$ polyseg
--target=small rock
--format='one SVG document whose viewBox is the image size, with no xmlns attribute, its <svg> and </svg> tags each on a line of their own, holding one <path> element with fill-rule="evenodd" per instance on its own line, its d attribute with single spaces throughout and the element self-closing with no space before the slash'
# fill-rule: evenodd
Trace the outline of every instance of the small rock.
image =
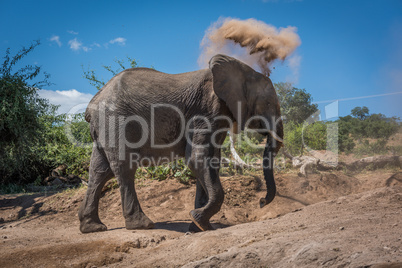
<svg viewBox="0 0 402 268">
<path fill-rule="evenodd" d="M 62 183 L 68 183 L 68 181 L 67 177 L 61 176 L 58 178 L 60 179 Z"/>
<path fill-rule="evenodd" d="M 81 183 L 81 179 L 78 176 L 70 174 L 67 178 L 69 183 L 72 184 L 77 184 Z"/>
<path fill-rule="evenodd" d="M 56 178 L 52 176 L 51 176 L 49 176 L 47 177 L 42 181 L 46 184 L 50 183 Z"/>
<path fill-rule="evenodd" d="M 136 239 L 133 243 L 133 247 L 136 248 L 140 248 L 141 247 L 141 243 L 139 239 Z"/>
<path fill-rule="evenodd" d="M 52 183 L 52 185 L 60 185 L 64 183 L 59 179 L 59 178 L 55 178 Z"/>
<path fill-rule="evenodd" d="M 345 228 L 344 227 L 340 227 L 339 230 L 344 230 Z"/>
<path fill-rule="evenodd" d="M 186 231 L 185 236 L 191 235 L 193 233 L 189 232 L 187 232 Z"/>
</svg>

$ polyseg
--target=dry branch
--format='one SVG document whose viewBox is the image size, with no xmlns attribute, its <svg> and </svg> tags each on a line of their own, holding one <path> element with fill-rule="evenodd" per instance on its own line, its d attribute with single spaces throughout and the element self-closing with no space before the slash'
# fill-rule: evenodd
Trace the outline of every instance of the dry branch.
<svg viewBox="0 0 402 268">
<path fill-rule="evenodd" d="M 349 164 L 340 163 L 338 164 L 326 161 L 310 156 L 304 156 L 294 157 L 284 148 L 281 150 L 285 157 L 289 158 L 292 162 L 292 166 L 295 168 L 300 168 L 300 175 L 307 177 L 307 174 L 311 172 L 313 169 L 322 170 L 331 170 L 339 168 L 341 165 L 352 171 L 360 170 L 369 166 L 374 169 L 382 168 L 388 165 L 395 166 L 401 168 L 402 166 L 402 156 L 379 156 L 367 157 L 353 162 Z"/>
</svg>

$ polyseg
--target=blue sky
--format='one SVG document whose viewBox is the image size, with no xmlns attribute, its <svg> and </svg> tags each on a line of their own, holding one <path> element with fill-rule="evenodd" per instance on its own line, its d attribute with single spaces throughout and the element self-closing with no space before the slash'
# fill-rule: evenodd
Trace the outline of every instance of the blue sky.
<svg viewBox="0 0 402 268">
<path fill-rule="evenodd" d="M 287 62 L 277 62 L 271 76 L 272 82 L 291 81 L 297 88 L 305 88 L 319 104 L 321 109 L 330 102 L 322 101 L 339 99 L 339 116 L 347 115 L 354 106 L 369 106 L 370 112 L 402 117 L 402 37 L 402 1 L 293 1 L 289 0 L 171 1 L 14 1 L 2 0 L 0 14 L 0 51 L 3 55 L 8 46 L 14 53 L 33 40 L 40 39 L 42 44 L 23 60 L 23 64 L 37 64 L 50 74 L 52 85 L 40 93 L 56 104 L 62 104 L 61 111 L 67 111 L 76 104 L 87 102 L 97 91 L 84 79 L 82 67 L 94 69 L 105 81 L 112 77 L 100 66 L 113 64 L 113 60 L 130 56 L 146 67 L 153 66 L 158 70 L 169 73 L 187 72 L 199 69 L 197 62 L 200 52 L 200 43 L 208 27 L 221 17 L 231 17 L 241 19 L 253 18 L 278 27 L 296 26 L 302 43 L 296 52 L 301 60 L 298 72 L 292 71 Z M 366 98 L 375 95 L 385 95 Z"/>
</svg>

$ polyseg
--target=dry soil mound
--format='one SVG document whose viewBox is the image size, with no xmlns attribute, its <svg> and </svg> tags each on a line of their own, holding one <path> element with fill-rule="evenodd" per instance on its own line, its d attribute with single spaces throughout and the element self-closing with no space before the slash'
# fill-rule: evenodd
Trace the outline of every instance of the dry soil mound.
<svg viewBox="0 0 402 268">
<path fill-rule="evenodd" d="M 189 221 L 188 212 L 193 208 L 195 185 L 182 185 L 175 180 L 139 182 L 137 186 L 142 207 L 149 217 L 156 222 L 156 230 L 127 231 L 124 227 L 118 189 L 108 190 L 101 201 L 100 217 L 109 228 L 107 232 L 82 235 L 78 229 L 77 210 L 86 189 L 57 193 L 0 196 L 0 267 L 89 267 L 98 266 L 119 267 L 180 266 L 184 265 L 203 267 L 217 266 L 228 267 L 266 266 L 285 267 L 339 266 L 362 267 L 377 264 L 387 264 L 401 265 L 402 259 L 401 242 L 402 173 L 391 170 L 383 170 L 374 172 L 346 175 L 340 172 L 332 173 L 313 174 L 306 178 L 299 177 L 295 174 L 277 174 L 278 195 L 272 203 L 262 209 L 258 208 L 258 199 L 264 196 L 265 189 L 259 175 L 221 178 L 227 197 L 221 210 L 213 219 L 213 224 L 219 230 L 195 234 L 186 234 Z"/>
</svg>

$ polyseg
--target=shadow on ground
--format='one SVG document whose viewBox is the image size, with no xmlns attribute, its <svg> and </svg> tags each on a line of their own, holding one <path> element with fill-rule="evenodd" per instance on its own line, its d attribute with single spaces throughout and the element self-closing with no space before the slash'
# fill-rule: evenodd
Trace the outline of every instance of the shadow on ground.
<svg viewBox="0 0 402 268">
<path fill-rule="evenodd" d="M 0 211 L 5 211 L 14 208 L 19 207 L 17 214 L 10 217 L 6 219 L 0 217 L 0 228 L 4 226 L 5 223 L 11 222 L 22 219 L 25 217 L 37 216 L 29 219 L 31 220 L 38 217 L 50 214 L 55 214 L 58 212 L 50 208 L 46 210 L 41 209 L 44 204 L 44 200 L 39 202 L 35 199 L 50 196 L 56 193 L 35 193 L 37 194 L 23 195 L 6 195 L 0 198 Z"/>
</svg>

